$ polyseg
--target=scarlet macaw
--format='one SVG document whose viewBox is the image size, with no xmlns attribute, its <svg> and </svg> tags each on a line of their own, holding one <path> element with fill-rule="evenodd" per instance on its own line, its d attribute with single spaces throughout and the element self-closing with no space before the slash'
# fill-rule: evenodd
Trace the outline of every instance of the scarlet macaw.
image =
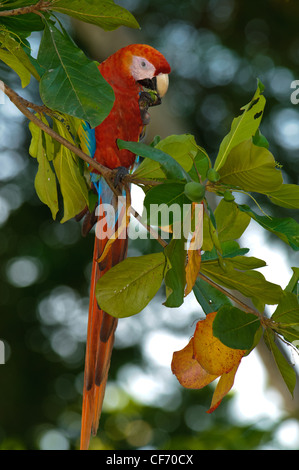
<svg viewBox="0 0 299 470">
<path fill-rule="evenodd" d="M 149 122 L 148 106 L 159 104 L 160 98 L 167 91 L 170 66 L 162 54 L 148 45 L 133 44 L 119 50 L 98 66 L 102 75 L 114 90 L 115 100 L 112 110 L 106 119 L 93 130 L 85 122 L 81 129 L 81 135 L 82 149 L 98 162 L 111 169 L 122 168 L 130 169 L 135 162 L 135 155 L 129 151 L 118 148 L 116 140 L 137 141 L 142 133 L 145 125 Z M 126 257 L 127 247 L 127 237 L 115 239 L 110 249 L 104 259 L 99 261 L 111 233 L 116 233 L 124 214 L 119 214 L 114 221 L 114 227 L 106 228 L 112 223 L 105 219 L 104 211 L 99 211 L 99 218 L 89 213 L 83 226 L 87 232 L 98 219 L 101 223 L 99 227 L 106 230 L 96 231 L 91 279 L 90 298 L 85 365 L 80 449 L 88 449 L 91 433 L 96 434 L 98 427 L 104 396 L 114 339 L 114 334 L 118 320 L 99 308 L 95 295 L 95 290 L 98 279 L 113 266 L 121 261 Z M 99 205 L 108 204 L 116 205 L 113 193 L 105 181 L 95 172 L 91 172 L 91 179 L 99 197 Z M 152 102 L 151 93 L 146 92 L 144 88 L 154 90 L 155 97 Z"/>
</svg>

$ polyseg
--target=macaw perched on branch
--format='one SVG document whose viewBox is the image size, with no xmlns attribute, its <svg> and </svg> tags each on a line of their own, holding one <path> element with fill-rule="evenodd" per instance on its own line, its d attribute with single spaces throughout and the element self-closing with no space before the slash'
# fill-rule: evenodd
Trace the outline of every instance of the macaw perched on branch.
<svg viewBox="0 0 299 470">
<path fill-rule="evenodd" d="M 168 77 L 170 66 L 162 54 L 148 45 L 133 44 L 119 50 L 98 66 L 102 75 L 114 90 L 115 100 L 112 110 L 106 119 L 93 130 L 85 123 L 81 129 L 81 145 L 83 150 L 107 168 L 120 170 L 132 168 L 136 157 L 130 151 L 118 148 L 116 140 L 138 141 L 145 126 L 149 121 L 148 107 L 159 104 L 168 87 Z M 127 252 L 127 236 L 117 237 L 127 212 L 122 209 L 113 220 L 112 225 L 103 208 L 104 203 L 117 208 L 116 198 L 107 183 L 95 172 L 91 172 L 91 179 L 94 188 L 98 193 L 98 201 L 97 212 L 87 215 L 83 224 L 83 232 L 88 232 L 97 221 L 92 268 L 89 311 L 84 380 L 81 437 L 81 450 L 88 449 L 91 433 L 96 434 L 102 407 L 113 345 L 117 319 L 102 311 L 98 305 L 95 294 L 97 281 L 112 267 L 124 259 Z M 109 249 L 104 251 L 110 238 L 113 233 L 115 238 Z M 127 232 L 127 223 L 124 228 Z"/>
</svg>

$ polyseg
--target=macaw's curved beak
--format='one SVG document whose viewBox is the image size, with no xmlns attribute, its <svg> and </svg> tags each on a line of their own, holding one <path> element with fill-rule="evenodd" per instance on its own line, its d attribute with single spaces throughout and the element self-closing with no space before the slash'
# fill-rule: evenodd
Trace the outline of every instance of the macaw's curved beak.
<svg viewBox="0 0 299 470">
<path fill-rule="evenodd" d="M 166 93 L 168 89 L 169 81 L 168 74 L 161 73 L 151 79 L 147 79 L 139 80 L 138 83 L 143 86 L 143 90 L 140 94 L 139 103 L 139 107 L 143 124 L 145 125 L 149 124 L 150 120 L 150 116 L 148 112 L 149 107 L 160 105 L 162 101 L 161 99 Z"/>
<path fill-rule="evenodd" d="M 156 76 L 156 88 L 158 95 L 162 98 L 166 93 L 168 89 L 169 83 L 169 78 L 168 74 L 164 74 L 162 73 Z"/>
<path fill-rule="evenodd" d="M 151 79 L 147 79 L 139 80 L 138 83 L 148 90 L 152 90 L 156 92 L 157 92 L 158 97 L 161 98 L 165 95 L 168 89 L 169 81 L 169 79 L 168 74 L 161 73 L 156 76 L 155 76 Z"/>
</svg>

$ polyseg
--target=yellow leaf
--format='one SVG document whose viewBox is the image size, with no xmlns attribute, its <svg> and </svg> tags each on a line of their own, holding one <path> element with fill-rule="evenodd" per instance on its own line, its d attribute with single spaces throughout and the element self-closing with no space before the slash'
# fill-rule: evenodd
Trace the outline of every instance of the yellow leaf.
<svg viewBox="0 0 299 470">
<path fill-rule="evenodd" d="M 196 217 L 196 226 L 192 236 L 188 250 L 188 259 L 186 267 L 186 284 L 185 291 L 184 295 L 187 296 L 191 291 L 194 285 L 198 275 L 200 269 L 201 259 L 201 249 L 203 241 L 203 205 L 192 203 L 192 209 L 193 217 Z"/>
<path fill-rule="evenodd" d="M 213 312 L 208 314 L 204 320 L 198 322 L 196 328 L 194 336 L 194 357 L 205 370 L 210 374 L 218 376 L 225 374 L 232 370 L 235 366 L 239 364 L 246 351 L 237 349 L 232 349 L 226 346 L 217 338 L 213 334 L 213 322 L 217 312 Z"/>
<path fill-rule="evenodd" d="M 186 271 L 186 279 L 185 296 L 187 296 L 191 291 L 194 285 L 198 275 L 200 268 L 201 258 L 201 254 L 200 250 L 189 250 L 188 253 L 188 259 L 187 264 L 185 269 Z"/>
<path fill-rule="evenodd" d="M 235 375 L 240 364 L 242 358 L 248 351 L 229 348 L 221 343 L 213 334 L 213 322 L 217 312 L 212 312 L 206 316 L 206 319 L 198 322 L 196 328 L 194 336 L 185 348 L 173 354 L 172 366 L 172 371 L 176 376 L 182 386 L 193 389 L 201 389 L 219 377 L 220 378 L 213 394 L 211 405 L 207 413 L 212 413 L 220 404 L 225 395 L 229 392 L 234 383 Z"/>
<path fill-rule="evenodd" d="M 217 376 L 208 374 L 193 357 L 193 337 L 190 341 L 186 347 L 179 351 L 174 352 L 171 367 L 174 374 L 177 378 L 181 385 L 186 388 L 193 389 L 200 389 L 204 387 L 210 383 L 217 378 Z"/>
<path fill-rule="evenodd" d="M 239 366 L 239 362 L 231 371 L 226 374 L 223 374 L 220 379 L 217 385 L 213 395 L 211 406 L 207 413 L 212 413 L 220 404 L 225 395 L 229 392 L 232 387 L 234 383 L 235 375 Z"/>
</svg>

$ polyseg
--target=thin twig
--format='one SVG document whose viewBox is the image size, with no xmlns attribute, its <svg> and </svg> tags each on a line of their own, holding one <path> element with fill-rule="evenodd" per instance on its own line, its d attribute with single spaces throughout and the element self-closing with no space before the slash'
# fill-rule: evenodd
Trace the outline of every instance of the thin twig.
<svg viewBox="0 0 299 470">
<path fill-rule="evenodd" d="M 223 288 L 203 274 L 199 272 L 198 277 L 199 277 L 206 282 L 221 292 L 226 296 L 242 307 L 242 309 L 248 313 L 251 313 L 255 315 L 260 319 L 262 318 L 261 314 L 240 300 L 228 291 Z"/>
</svg>

